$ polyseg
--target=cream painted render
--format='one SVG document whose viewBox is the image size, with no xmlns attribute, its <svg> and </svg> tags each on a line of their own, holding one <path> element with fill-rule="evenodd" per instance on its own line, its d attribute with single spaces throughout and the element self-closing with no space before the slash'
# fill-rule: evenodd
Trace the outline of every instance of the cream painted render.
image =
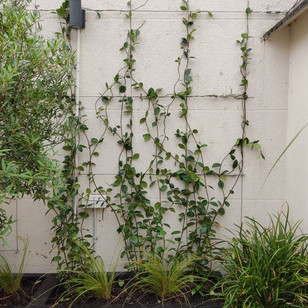
<svg viewBox="0 0 308 308">
<path fill-rule="evenodd" d="M 293 220 L 302 220 L 302 227 L 303 231 L 308 232 L 308 208 L 307 204 L 308 196 L 308 191 L 307 186 L 308 180 L 308 176 L 306 171 L 308 167 L 307 154 L 308 156 L 308 146 L 307 142 L 308 134 L 306 127 L 308 124 L 308 94 L 307 90 L 308 70 L 308 58 L 307 54 L 308 46 L 308 0 L 298 0 L 295 4 L 283 19 L 282 19 L 268 31 L 264 34 L 263 38 L 267 40 L 267 44 L 271 44 L 273 38 L 286 28 L 289 28 L 290 36 L 290 55 L 288 63 L 289 66 L 288 105 L 287 136 L 288 144 L 294 141 L 286 154 L 286 200 L 292 210 Z"/>
<path fill-rule="evenodd" d="M 308 93 L 307 89 L 308 77 L 308 11 L 304 11 L 291 26 L 291 35 L 289 69 L 289 91 L 288 114 L 288 141 L 292 139 L 304 125 L 308 124 Z M 291 207 L 294 208 L 293 213 L 295 219 L 303 219 L 303 230 L 308 231 L 308 171 L 308 131 L 306 128 L 297 139 L 290 149 L 287 158 L 287 172 L 286 176 L 287 180 L 287 199 Z"/>
<path fill-rule="evenodd" d="M 296 130 L 304 123 L 308 108 L 305 104 L 306 95 L 304 84 L 307 73 L 308 59 L 304 52 L 308 39 L 304 40 L 306 23 L 304 19 L 293 24 L 290 50 L 290 33 L 288 28 L 281 29 L 265 44 L 261 39 L 263 34 L 284 17 L 286 12 L 296 0 L 250 0 L 250 7 L 254 10 L 249 23 L 251 39 L 252 57 L 249 69 L 249 85 L 248 117 L 250 124 L 248 131 L 251 140 L 259 139 L 267 160 L 257 160 L 255 152 L 247 151 L 246 155 L 244 175 L 235 192 L 225 216 L 220 219 L 222 237 L 226 235 L 225 228 L 233 228 L 234 223 L 239 224 L 245 216 L 252 216 L 266 223 L 268 219 L 268 212 L 274 213 L 281 209 L 286 199 L 290 197 L 290 206 L 293 214 L 303 218 L 306 195 L 307 171 L 300 174 L 293 171 L 306 170 L 305 154 L 308 150 L 303 144 L 305 135 L 297 145 L 301 151 L 293 147 L 287 162 L 297 162 L 293 166 L 289 163 L 287 171 L 285 157 L 276 168 L 260 193 L 260 188 L 270 168 Z M 241 114 L 240 100 L 199 98 L 208 94 L 220 95 L 239 92 L 241 54 L 236 41 L 246 29 L 246 0 L 190 0 L 192 8 L 212 11 L 214 16 L 210 19 L 204 15 L 198 19 L 196 37 L 191 50 L 197 58 L 192 67 L 194 81 L 190 114 L 210 149 L 209 159 L 220 158 L 232 145 L 240 130 Z M 87 123 L 94 136 L 100 128 L 95 116 L 94 104 L 106 81 L 110 81 L 122 63 L 122 56 L 119 50 L 126 37 L 127 22 L 124 11 L 128 0 L 83 0 L 82 5 L 86 10 L 86 28 L 81 30 L 80 89 L 80 99 L 88 119 Z M 134 26 L 146 21 L 142 29 L 140 45 L 136 53 L 138 79 L 143 80 L 146 87 L 164 87 L 167 94 L 172 92 L 172 82 L 176 77 L 176 68 L 174 61 L 180 53 L 179 43 L 184 30 L 181 24 L 180 0 L 149 0 L 146 5 L 134 13 Z M 26 264 L 26 272 L 38 273 L 53 271 L 57 266 L 51 263 L 51 214 L 45 215 L 46 207 L 29 199 L 13 201 L 9 209 L 18 220 L 15 233 L 10 238 L 10 249 L 2 248 L 18 268 L 22 243 L 17 236 L 29 237 L 29 252 Z M 102 255 L 107 265 L 117 258 L 122 241 L 116 231 L 117 227 L 113 214 L 106 210 L 103 217 L 98 212 L 98 253 Z M 61 6 L 62 0 L 36 0 L 32 5 L 41 10 L 42 25 L 46 36 L 50 36 L 59 29 L 59 19 L 51 11 Z M 110 147 L 104 151 L 97 162 L 96 175 L 103 184 L 110 183 L 116 172 L 116 165 L 111 162 L 118 149 Z M 136 99 L 138 105 L 136 117 L 142 114 L 144 106 Z M 81 183 L 86 187 L 86 174 L 80 174 Z M 132 0 L 134 6 L 141 5 L 145 0 Z M 115 107 L 110 113 L 111 118 L 119 112 Z M 99 20 L 96 11 L 103 10 Z M 92 216 L 87 223 L 92 229 Z M 76 45 L 76 37 L 73 32 L 73 45 Z M 298 191 L 296 200 L 292 191 Z M 308 232 L 308 221 L 305 225 Z"/>
</svg>

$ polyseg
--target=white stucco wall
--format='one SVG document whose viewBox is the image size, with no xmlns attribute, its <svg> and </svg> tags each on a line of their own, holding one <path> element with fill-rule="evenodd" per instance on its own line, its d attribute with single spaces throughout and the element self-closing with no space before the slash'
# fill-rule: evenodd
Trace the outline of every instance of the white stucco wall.
<svg viewBox="0 0 308 308">
<path fill-rule="evenodd" d="M 268 212 L 276 212 L 281 208 L 286 196 L 286 175 L 284 162 L 279 164 L 260 193 L 260 188 L 269 169 L 286 144 L 287 128 L 288 89 L 289 33 L 287 28 L 279 32 L 267 43 L 261 42 L 261 36 L 285 15 L 281 13 L 268 13 L 267 10 L 285 12 L 293 3 L 282 0 L 250 0 L 250 6 L 254 11 L 249 22 L 252 52 L 248 78 L 250 82 L 249 91 L 250 98 L 247 106 L 250 125 L 247 132 L 251 140 L 259 139 L 266 157 L 265 161 L 256 159 L 256 153 L 250 151 L 246 152 L 244 176 L 238 185 L 225 216 L 220 218 L 219 223 L 225 228 L 233 228 L 234 223 L 239 224 L 244 216 L 253 216 L 266 223 Z M 210 20 L 204 13 L 196 22 L 197 30 L 192 47 L 192 53 L 196 58 L 192 65 L 194 80 L 190 116 L 193 121 L 194 127 L 199 129 L 202 138 L 209 146 L 209 159 L 219 161 L 234 143 L 240 132 L 241 112 L 241 101 L 232 99 L 199 98 L 210 93 L 220 95 L 239 92 L 241 55 L 236 41 L 246 29 L 246 0 L 191 0 L 192 8 L 213 11 L 214 16 Z M 105 81 L 110 81 L 121 66 L 123 57 L 119 50 L 125 40 L 128 25 L 123 10 L 127 9 L 127 0 L 83 0 L 83 7 L 87 9 L 86 16 L 86 28 L 81 31 L 80 92 L 90 132 L 94 137 L 102 127 L 95 117 L 94 103 L 103 89 Z M 136 52 L 136 77 L 144 82 L 145 87 L 164 87 L 165 93 L 171 93 L 173 84 L 176 79 L 176 66 L 174 61 L 181 52 L 179 45 L 181 37 L 185 35 L 182 23 L 182 15 L 179 9 L 181 0 L 149 0 L 147 4 L 134 14 L 133 23 L 138 25 L 146 21 L 141 30 L 140 44 Z M 41 204 L 33 204 L 30 199 L 15 202 L 10 208 L 13 214 L 17 211 L 18 220 L 16 236 L 10 239 L 11 247 L 6 253 L 11 256 L 17 268 L 20 253 L 16 253 L 17 243 L 17 235 L 30 238 L 29 256 L 26 265 L 26 272 L 48 272 L 56 267 L 50 263 L 51 215 L 45 216 L 46 208 Z M 117 251 L 121 246 L 121 238 L 116 232 L 117 225 L 112 213 L 106 211 L 102 221 L 102 215 L 98 214 L 98 251 L 104 258 L 107 264 L 117 257 Z M 97 178 L 103 184 L 112 182 L 117 167 L 115 157 L 118 149 L 111 146 L 103 149 L 95 170 Z M 42 15 L 42 23 L 45 35 L 50 35 L 59 28 L 59 19 L 51 11 L 59 7 L 62 1 L 36 0 Z M 136 98 L 136 119 L 141 118 L 144 110 Z M 120 110 L 112 106 L 109 113 L 111 118 L 116 118 Z M 132 0 L 133 6 L 144 3 L 144 0 Z M 86 186 L 86 175 L 81 173 L 80 180 Z M 102 10 L 100 20 L 94 10 Z M 171 129 L 172 134 L 178 124 L 174 123 Z M 87 221 L 91 229 L 92 217 Z M 145 153 L 141 160 L 147 159 Z"/>
<path fill-rule="evenodd" d="M 304 12 L 291 26 L 290 62 L 289 91 L 289 95 L 288 134 L 288 140 L 291 141 L 296 135 L 308 122 L 308 94 L 307 90 L 308 72 L 308 58 L 307 54 L 308 46 L 308 12 Z M 290 148 L 287 154 L 288 161 L 287 166 L 287 199 L 293 211 L 294 219 L 303 219 L 302 228 L 308 233 L 308 191 L 307 187 L 308 183 L 308 158 L 308 129 L 305 129 Z"/>
</svg>

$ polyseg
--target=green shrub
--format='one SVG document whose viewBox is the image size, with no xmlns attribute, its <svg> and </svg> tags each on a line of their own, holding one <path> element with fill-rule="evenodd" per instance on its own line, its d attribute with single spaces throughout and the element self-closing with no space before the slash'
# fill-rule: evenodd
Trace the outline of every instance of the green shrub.
<svg viewBox="0 0 308 308">
<path fill-rule="evenodd" d="M 263 226 L 252 218 L 248 218 L 249 229 L 247 231 L 243 226 L 239 227 L 238 234 L 234 237 L 230 248 L 226 250 L 226 255 L 223 263 L 223 267 L 226 272 L 226 277 L 215 286 L 221 289 L 221 296 L 225 298 L 225 307 L 236 307 L 240 308 L 247 307 L 255 308 L 264 307 L 268 308 L 273 307 L 307 307 L 308 303 L 308 259 L 307 252 L 308 236 L 300 234 L 299 228 L 300 222 L 292 226 L 290 222 L 288 209 L 286 216 L 281 213 L 271 218 L 271 224 L 269 228 Z"/>
<path fill-rule="evenodd" d="M 16 168 L 16 174 L 27 172 L 34 174 L 44 173 L 45 166 L 50 164 L 49 149 L 62 140 L 62 128 L 68 112 L 72 107 L 72 101 L 68 95 L 73 83 L 72 75 L 74 62 L 74 55 L 67 44 L 62 34 L 58 33 L 54 38 L 46 39 L 40 34 L 41 27 L 38 22 L 40 17 L 38 11 L 28 11 L 26 7 L 30 1 L 26 0 L 13 1 L 9 0 L 1 0 L 0 19 L 0 138 L 0 150 L 8 150 L 5 154 L 6 164 L 13 163 Z M 13 182 L 16 193 L 31 194 L 38 198 L 42 198 L 46 192 L 45 184 L 37 178 L 31 181 L 17 176 Z M 6 177 L 0 177 L 0 190 L 5 190 L 12 185 L 12 181 Z M 4 165 L 0 164 L 0 172 Z"/>
<path fill-rule="evenodd" d="M 49 160 L 49 164 L 44 166 L 42 165 L 39 172 L 35 172 L 32 170 L 24 170 L 22 173 L 19 168 L 18 164 L 13 161 L 7 160 L 7 154 L 11 151 L 7 150 L 1 149 L 2 144 L 0 140 L 0 202 L 1 206 L 5 205 L 5 204 L 9 205 L 9 199 L 21 197 L 24 191 L 24 187 L 23 183 L 29 184 L 39 182 L 47 188 L 47 186 L 51 186 L 50 179 L 52 175 L 58 178 L 59 176 L 59 168 L 57 162 L 54 160 Z M 12 229 L 12 225 L 15 221 L 12 216 L 13 215 L 8 215 L 4 207 L 0 209 L 0 240 L 8 247 L 8 244 L 5 238 L 7 236 L 11 233 Z"/>
</svg>

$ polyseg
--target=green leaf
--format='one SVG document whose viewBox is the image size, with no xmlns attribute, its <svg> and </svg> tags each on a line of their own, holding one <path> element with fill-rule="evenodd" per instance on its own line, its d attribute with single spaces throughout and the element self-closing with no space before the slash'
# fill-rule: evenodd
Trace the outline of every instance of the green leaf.
<svg viewBox="0 0 308 308">
<path fill-rule="evenodd" d="M 137 153 L 133 155 L 132 158 L 133 160 L 134 158 L 134 160 L 139 158 L 140 155 Z"/>
<path fill-rule="evenodd" d="M 62 259 L 61 256 L 56 256 L 52 258 L 53 263 L 54 262 L 57 262 L 61 260 Z"/>
<path fill-rule="evenodd" d="M 155 207 L 154 205 L 155 209 L 155 210 L 159 210 L 161 206 L 161 204 L 162 203 L 159 202 L 155 203 Z"/>
<path fill-rule="evenodd" d="M 185 100 L 186 96 L 186 93 L 185 92 L 181 92 L 176 95 L 183 100 Z"/>
<path fill-rule="evenodd" d="M 218 185 L 222 190 L 224 187 L 224 182 L 220 180 L 218 183 Z"/>
<path fill-rule="evenodd" d="M 208 228 L 209 227 L 204 226 L 200 228 L 200 232 L 201 234 L 205 234 L 207 232 Z"/>
<path fill-rule="evenodd" d="M 223 216 L 225 213 L 225 209 L 223 208 L 219 208 L 218 213 L 219 215 Z"/>
<path fill-rule="evenodd" d="M 104 103 L 108 103 L 109 102 L 109 98 L 105 96 L 104 97 L 103 95 L 102 100 Z"/>
<path fill-rule="evenodd" d="M 159 189 L 162 191 L 166 191 L 168 187 L 166 185 L 162 185 Z"/>
<path fill-rule="evenodd" d="M 140 184 L 142 188 L 147 188 L 148 186 L 148 185 L 145 181 L 141 181 Z"/>
<path fill-rule="evenodd" d="M 64 147 L 63 145 L 63 150 L 66 151 L 71 151 L 72 149 L 73 148 L 69 145 L 65 145 Z"/>
<path fill-rule="evenodd" d="M 138 237 L 136 235 L 132 235 L 130 238 L 130 239 L 133 244 L 137 244 L 138 242 Z"/>
<path fill-rule="evenodd" d="M 168 233 L 162 229 L 160 229 L 159 234 L 162 236 L 164 236 Z"/>
<path fill-rule="evenodd" d="M 185 81 L 188 83 L 192 82 L 192 77 L 188 75 L 185 75 Z"/>
<path fill-rule="evenodd" d="M 122 185 L 121 190 L 125 195 L 128 191 L 128 187 L 126 185 Z"/>
<path fill-rule="evenodd" d="M 125 93 L 126 89 L 127 88 L 123 85 L 122 84 L 119 88 L 119 92 L 121 93 Z"/>
<path fill-rule="evenodd" d="M 119 287 L 122 287 L 124 285 L 125 281 L 123 280 L 119 280 L 118 283 Z"/>
<path fill-rule="evenodd" d="M 189 68 L 185 70 L 185 75 L 190 75 L 191 71 L 191 69 Z"/>
<path fill-rule="evenodd" d="M 188 211 L 187 214 L 188 217 L 194 217 L 195 216 L 194 212 L 190 211 Z"/>
<path fill-rule="evenodd" d="M 150 140 L 151 139 L 151 135 L 149 134 L 145 134 L 143 135 L 144 139 L 145 143 L 146 142 Z"/>
<path fill-rule="evenodd" d="M 253 10 L 249 7 L 247 7 L 246 10 L 246 14 L 248 15 L 252 14 Z"/>
<path fill-rule="evenodd" d="M 88 218 L 89 216 L 89 214 L 85 212 L 80 212 L 79 215 L 81 218 Z"/>
<path fill-rule="evenodd" d="M 84 148 L 86 147 L 82 145 L 78 145 L 77 148 L 79 152 L 83 152 L 83 148 Z"/>
<path fill-rule="evenodd" d="M 154 110 L 154 114 L 157 115 L 160 113 L 160 107 L 156 107 Z"/>
</svg>

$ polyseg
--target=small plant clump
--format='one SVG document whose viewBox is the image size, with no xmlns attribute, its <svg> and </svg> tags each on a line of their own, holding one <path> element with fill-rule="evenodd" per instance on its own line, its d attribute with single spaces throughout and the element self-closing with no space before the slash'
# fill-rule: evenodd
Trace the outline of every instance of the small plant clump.
<svg viewBox="0 0 308 308">
<path fill-rule="evenodd" d="M 187 301 L 191 291 L 198 282 L 199 277 L 191 273 L 192 268 L 198 259 L 196 256 L 191 256 L 181 259 L 183 260 L 172 259 L 172 261 L 166 261 L 154 256 L 149 256 L 147 260 L 140 262 L 136 262 L 137 270 L 136 281 L 132 286 L 133 291 L 139 291 L 144 295 L 150 294 L 158 296 L 163 304 L 167 300 L 174 299 L 178 299 Z"/>
<path fill-rule="evenodd" d="M 93 256 L 92 252 L 85 247 L 80 247 L 81 251 L 87 256 L 87 264 L 79 270 L 64 270 L 58 272 L 64 277 L 64 281 L 59 285 L 66 290 L 60 295 L 59 301 L 56 304 L 69 301 L 69 308 L 81 297 L 85 295 L 91 295 L 98 299 L 108 302 L 112 301 L 112 293 L 116 279 L 116 275 L 115 271 L 117 266 L 116 262 L 111 272 L 107 271 L 103 260 L 100 256 L 96 257 Z"/>
<path fill-rule="evenodd" d="M 291 226 L 289 214 L 289 209 L 286 214 L 280 213 L 276 216 L 272 217 L 270 227 L 265 227 L 254 219 L 248 218 L 249 230 L 240 225 L 238 232 L 232 241 L 231 247 L 226 250 L 226 254 L 222 266 L 227 275 L 215 286 L 221 289 L 221 297 L 225 299 L 225 307 L 240 308 L 245 307 L 249 308 L 294 307 L 307 307 L 308 303 L 308 253 L 307 249 L 308 241 L 308 236 L 301 234 L 299 229 L 300 221 Z"/>
<path fill-rule="evenodd" d="M 0 255 L 0 291 L 3 291 L 5 295 L 9 295 L 13 294 L 17 292 L 21 289 L 21 282 L 23 275 L 24 265 L 28 248 L 28 241 L 24 239 L 24 250 L 17 274 L 13 273 L 13 272 L 9 263 L 6 258 L 2 255 Z"/>
</svg>

